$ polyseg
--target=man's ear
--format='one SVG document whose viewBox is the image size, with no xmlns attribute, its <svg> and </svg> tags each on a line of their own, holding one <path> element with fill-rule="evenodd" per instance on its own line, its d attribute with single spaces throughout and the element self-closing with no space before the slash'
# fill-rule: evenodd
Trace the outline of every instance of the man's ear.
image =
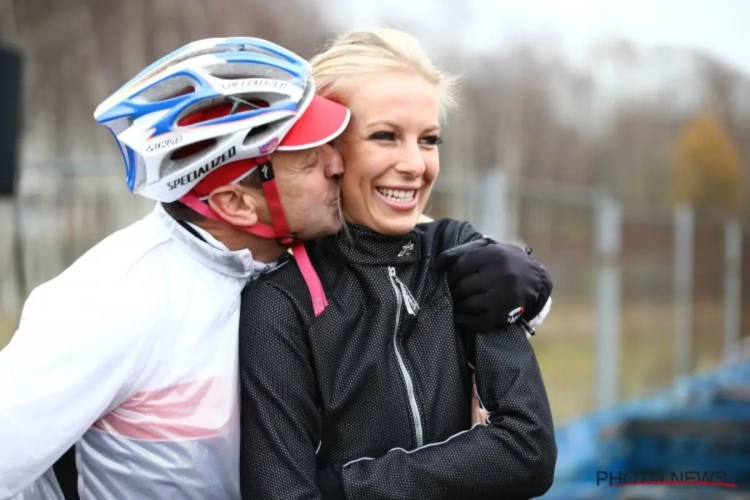
<svg viewBox="0 0 750 500">
<path fill-rule="evenodd" d="M 230 224 L 236 226 L 252 226 L 258 222 L 258 216 L 260 197 L 236 184 L 221 186 L 213 190 L 209 196 L 208 203 L 212 210 L 224 220 Z"/>
</svg>

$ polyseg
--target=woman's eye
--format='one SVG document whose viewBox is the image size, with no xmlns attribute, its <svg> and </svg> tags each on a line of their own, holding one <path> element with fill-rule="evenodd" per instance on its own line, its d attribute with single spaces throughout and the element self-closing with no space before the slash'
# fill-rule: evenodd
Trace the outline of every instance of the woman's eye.
<svg viewBox="0 0 750 500">
<path fill-rule="evenodd" d="M 378 140 L 391 141 L 395 139 L 395 134 L 391 132 L 376 132 L 370 136 L 370 139 L 374 140 Z"/>
<path fill-rule="evenodd" d="M 435 136 L 429 136 L 422 139 L 423 143 L 430 145 L 438 145 L 443 143 L 443 139 L 439 136 L 437 135 L 433 135 Z"/>
</svg>

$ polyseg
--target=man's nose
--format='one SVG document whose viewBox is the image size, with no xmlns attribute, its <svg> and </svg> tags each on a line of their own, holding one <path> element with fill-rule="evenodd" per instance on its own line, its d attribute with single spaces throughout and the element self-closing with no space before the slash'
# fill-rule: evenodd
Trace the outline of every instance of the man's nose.
<svg viewBox="0 0 750 500">
<path fill-rule="evenodd" d="M 343 158 L 337 149 L 328 144 L 321 147 L 321 154 L 325 155 L 325 170 L 324 170 L 326 178 L 332 179 L 340 177 L 344 172 Z"/>
</svg>

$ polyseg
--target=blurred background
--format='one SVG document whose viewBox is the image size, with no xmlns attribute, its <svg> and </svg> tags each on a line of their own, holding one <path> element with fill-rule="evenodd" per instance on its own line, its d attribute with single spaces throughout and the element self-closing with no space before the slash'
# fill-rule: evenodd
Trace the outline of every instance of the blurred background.
<svg viewBox="0 0 750 500">
<path fill-rule="evenodd" d="M 553 309 L 534 339 L 560 433 L 560 478 L 574 482 L 577 469 L 593 483 L 592 463 L 601 468 L 603 435 L 624 437 L 622 425 L 636 411 L 675 412 L 676 388 L 687 387 L 693 396 L 711 387 L 705 415 L 718 415 L 716 390 L 733 389 L 733 401 L 747 397 L 735 384 L 750 383 L 744 339 L 750 325 L 750 264 L 748 184 L 750 153 L 750 2 L 739 0 L 637 0 L 415 1 L 318 0 L 0 0 L 0 43 L 22 56 L 20 92 L 14 94 L 13 56 L 0 56 L 0 153 L 0 349 L 15 331 L 23 302 L 32 288 L 58 274 L 101 238 L 147 214 L 152 204 L 127 192 L 123 168 L 111 136 L 91 118 L 96 104 L 151 62 L 194 38 L 245 35 L 268 38 L 309 57 L 343 29 L 384 24 L 416 34 L 439 65 L 462 75 L 461 110 L 446 125 L 439 183 L 428 210 L 429 215 L 464 218 L 498 239 L 525 242 L 549 269 L 555 282 Z M 11 177 L 15 124 L 13 111 L 18 103 L 17 173 Z M 742 452 L 750 454 L 747 430 Z M 609 448 L 604 457 L 620 456 Z"/>
</svg>

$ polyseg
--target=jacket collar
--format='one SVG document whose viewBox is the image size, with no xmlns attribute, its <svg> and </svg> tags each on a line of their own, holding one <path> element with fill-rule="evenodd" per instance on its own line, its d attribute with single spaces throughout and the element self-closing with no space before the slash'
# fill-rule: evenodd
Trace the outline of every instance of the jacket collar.
<svg viewBox="0 0 750 500">
<path fill-rule="evenodd" d="M 167 231 L 170 235 L 191 257 L 212 270 L 230 277 L 251 280 L 277 267 L 278 263 L 268 264 L 254 261 L 250 249 L 231 251 L 209 234 L 194 226 L 193 227 L 205 240 L 197 237 L 179 223 L 166 212 L 161 204 L 157 203 L 151 215 L 163 229 Z"/>
<path fill-rule="evenodd" d="M 356 263 L 366 265 L 397 265 L 414 263 L 421 259 L 421 250 L 419 235 L 415 229 L 404 235 L 398 236 L 383 235 L 363 226 L 347 224 L 348 232 L 343 231 L 336 235 L 318 240 L 318 244 L 323 251 L 339 256 Z"/>
</svg>

